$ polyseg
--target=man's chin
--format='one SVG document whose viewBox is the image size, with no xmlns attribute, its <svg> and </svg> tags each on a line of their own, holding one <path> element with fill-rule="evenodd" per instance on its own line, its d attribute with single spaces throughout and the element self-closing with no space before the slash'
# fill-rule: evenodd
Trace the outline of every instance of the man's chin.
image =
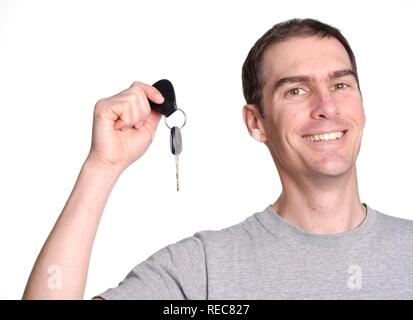
<svg viewBox="0 0 413 320">
<path fill-rule="evenodd" d="M 343 177 L 351 172 L 353 167 L 353 164 L 347 161 L 330 161 L 326 162 L 319 162 L 311 167 L 310 171 L 313 175 L 318 177 L 333 178 Z"/>
</svg>

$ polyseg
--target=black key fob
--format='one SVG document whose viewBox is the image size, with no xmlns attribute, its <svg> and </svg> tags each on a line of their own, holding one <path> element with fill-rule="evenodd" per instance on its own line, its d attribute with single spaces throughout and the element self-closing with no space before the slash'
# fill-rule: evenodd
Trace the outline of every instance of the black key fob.
<svg viewBox="0 0 413 320">
<path fill-rule="evenodd" d="M 176 100 L 174 88 L 171 82 L 166 79 L 162 79 L 153 84 L 154 87 L 160 91 L 164 98 L 164 102 L 161 104 L 157 104 L 149 100 L 150 107 L 156 111 L 160 113 L 166 117 L 168 117 L 177 110 Z"/>
</svg>

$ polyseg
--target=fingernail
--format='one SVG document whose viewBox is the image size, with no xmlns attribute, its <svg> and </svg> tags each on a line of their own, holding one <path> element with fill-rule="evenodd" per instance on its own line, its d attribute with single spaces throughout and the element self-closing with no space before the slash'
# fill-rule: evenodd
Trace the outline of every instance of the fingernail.
<svg viewBox="0 0 413 320">
<path fill-rule="evenodd" d="M 164 97 L 159 93 L 157 93 L 157 98 L 160 103 L 162 103 L 164 101 Z"/>
</svg>

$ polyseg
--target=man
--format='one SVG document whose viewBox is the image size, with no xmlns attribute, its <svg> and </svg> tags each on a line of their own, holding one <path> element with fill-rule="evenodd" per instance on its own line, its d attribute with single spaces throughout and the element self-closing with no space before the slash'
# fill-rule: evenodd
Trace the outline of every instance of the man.
<svg viewBox="0 0 413 320">
<path fill-rule="evenodd" d="M 243 66 L 243 87 L 247 104 L 243 108 L 244 119 L 251 136 L 267 145 L 282 181 L 282 191 L 276 202 L 236 225 L 217 231 L 202 231 L 160 250 L 134 268 L 118 286 L 98 295 L 104 299 L 401 299 L 413 299 L 413 261 L 412 256 L 413 222 L 383 214 L 360 202 L 357 183 L 356 166 L 365 120 L 355 57 L 345 38 L 333 27 L 311 19 L 294 19 L 276 25 L 264 34 L 253 46 Z M 160 115 L 150 110 L 147 99 L 160 103 L 163 99 L 153 86 L 136 82 L 131 87 L 112 97 L 98 101 L 95 108 L 91 150 L 67 203 L 36 261 L 24 294 L 24 298 L 83 298 L 92 244 L 105 203 L 119 175 L 145 152 L 153 138 Z M 48 288 L 48 267 L 59 266 L 63 275 L 60 291 Z"/>
</svg>

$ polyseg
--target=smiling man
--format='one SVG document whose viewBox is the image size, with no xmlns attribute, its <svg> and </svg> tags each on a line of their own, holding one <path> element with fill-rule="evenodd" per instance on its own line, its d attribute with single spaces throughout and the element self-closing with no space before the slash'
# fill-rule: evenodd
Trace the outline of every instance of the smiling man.
<svg viewBox="0 0 413 320">
<path fill-rule="evenodd" d="M 413 222 L 378 212 L 360 201 L 357 184 L 356 161 L 360 148 L 365 119 L 355 57 L 347 41 L 336 28 L 312 19 L 294 19 L 275 25 L 256 42 L 243 65 L 242 79 L 246 104 L 243 109 L 244 121 L 251 135 L 268 147 L 281 179 L 282 191 L 275 202 L 237 224 L 222 230 L 205 230 L 163 248 L 135 267 L 119 285 L 99 295 L 99 299 L 413 299 Z M 92 245 L 105 203 L 117 179 L 126 167 L 143 155 L 152 140 L 160 116 L 149 109 L 147 98 L 159 103 L 163 99 L 153 87 L 139 82 L 115 96 L 100 100 L 95 107 L 94 124 L 91 150 L 69 199 L 36 261 L 23 298 L 83 298 Z M 59 268 L 59 289 L 48 286 L 50 265 Z"/>
<path fill-rule="evenodd" d="M 268 46 L 265 51 L 261 45 L 256 45 L 252 50 L 244 65 L 244 91 L 248 104 L 244 108 L 244 118 L 250 131 L 256 130 L 254 136 L 267 145 L 276 165 L 282 182 L 283 192 L 273 206 L 274 210 L 287 221 L 309 231 L 322 234 L 343 232 L 357 227 L 366 217 L 366 208 L 360 202 L 358 194 L 355 162 L 359 151 L 365 120 L 354 55 L 345 39 L 335 30 L 314 21 L 308 20 L 300 21 L 294 20 L 277 26 L 269 31 L 260 41 Z"/>
</svg>

